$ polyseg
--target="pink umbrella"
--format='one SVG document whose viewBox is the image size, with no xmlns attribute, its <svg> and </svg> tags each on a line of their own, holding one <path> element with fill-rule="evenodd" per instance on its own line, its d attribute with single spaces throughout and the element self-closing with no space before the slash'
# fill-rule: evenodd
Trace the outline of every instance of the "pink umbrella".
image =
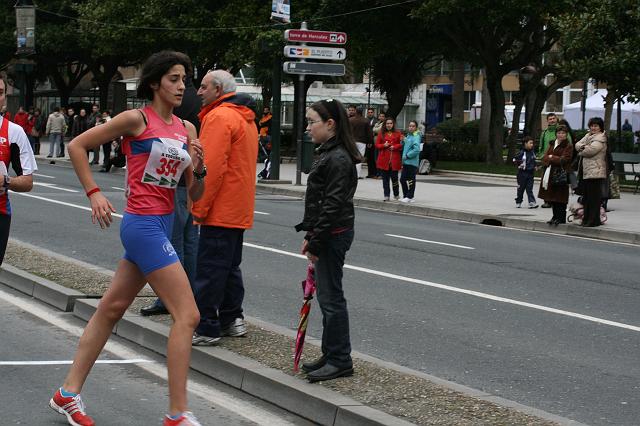
<svg viewBox="0 0 640 426">
<path fill-rule="evenodd" d="M 316 289 L 315 274 L 314 276 L 315 270 L 313 264 L 309 263 L 307 270 L 307 277 L 302 283 L 302 287 L 304 296 L 303 300 L 303 304 L 300 311 L 300 318 L 297 332 L 294 356 L 294 371 L 297 372 L 299 368 L 299 363 L 302 353 L 307 327 L 309 314 L 311 306 L 311 301 Z"/>
</svg>

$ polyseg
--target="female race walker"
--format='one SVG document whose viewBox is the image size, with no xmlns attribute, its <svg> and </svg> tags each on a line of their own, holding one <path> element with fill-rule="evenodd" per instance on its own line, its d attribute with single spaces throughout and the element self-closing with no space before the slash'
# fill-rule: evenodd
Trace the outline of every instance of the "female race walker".
<svg viewBox="0 0 640 426">
<path fill-rule="evenodd" d="M 89 373 L 110 335 L 114 325 L 123 315 L 147 281 L 163 302 L 173 318 L 167 349 L 167 358 L 169 393 L 169 413 L 164 419 L 164 425 L 187 426 L 200 425 L 193 415 L 187 411 L 186 383 L 190 360 L 192 334 L 200 318 L 187 277 L 169 240 L 173 219 L 175 187 L 184 171 L 190 195 L 193 200 L 199 199 L 204 188 L 203 179 L 206 172 L 203 163 L 203 151 L 196 137 L 195 127 L 172 114 L 173 108 L 181 104 L 185 86 L 184 81 L 191 68 L 190 59 L 182 53 L 165 51 L 152 55 L 143 66 L 137 97 L 150 99 L 152 103 L 141 110 L 124 111 L 107 123 L 93 128 L 74 139 L 68 147 L 72 163 L 90 201 L 93 222 L 98 222 L 102 229 L 110 226 L 115 209 L 102 193 L 93 178 L 85 153 L 124 135 L 123 149 L 127 159 L 127 204 L 120 228 L 120 237 L 125 250 L 109 289 L 104 294 L 97 309 L 84 330 L 71 368 L 61 388 L 56 391 L 50 402 L 51 408 L 66 416 L 71 425 L 89 426 L 96 424 L 85 412 L 80 393 Z M 134 418 L 133 423 L 148 424 L 146 420 Z"/>
</svg>

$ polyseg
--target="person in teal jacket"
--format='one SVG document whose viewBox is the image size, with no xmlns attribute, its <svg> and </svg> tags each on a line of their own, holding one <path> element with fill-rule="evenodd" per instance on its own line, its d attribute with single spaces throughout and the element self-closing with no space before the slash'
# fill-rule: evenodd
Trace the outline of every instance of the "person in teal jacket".
<svg viewBox="0 0 640 426">
<path fill-rule="evenodd" d="M 402 165 L 402 169 L 400 181 L 403 192 L 403 198 L 400 202 L 409 203 L 414 202 L 414 198 L 416 178 L 419 162 L 421 135 L 417 129 L 418 126 L 416 121 L 413 120 L 409 122 L 408 131 L 403 141 Z"/>
</svg>

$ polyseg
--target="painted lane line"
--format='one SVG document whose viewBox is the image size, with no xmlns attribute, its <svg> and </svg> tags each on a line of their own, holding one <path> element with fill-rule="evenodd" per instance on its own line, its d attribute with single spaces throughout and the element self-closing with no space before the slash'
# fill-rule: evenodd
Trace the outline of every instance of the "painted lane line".
<svg viewBox="0 0 640 426">
<path fill-rule="evenodd" d="M 57 177 L 53 176 L 52 176 L 39 173 L 33 173 L 34 176 L 47 178 L 54 179 Z"/>
<path fill-rule="evenodd" d="M 34 182 L 33 183 L 34 186 L 40 186 L 48 188 L 55 189 L 68 192 L 76 193 L 80 192 L 78 190 L 74 190 L 65 188 L 59 187 L 55 184 L 52 183 Z"/>
<path fill-rule="evenodd" d="M 45 365 L 71 365 L 73 362 L 73 360 L 62 360 L 58 361 L 0 361 L 0 366 L 22 366 Z M 95 364 L 130 364 L 145 363 L 154 362 L 153 360 L 139 359 L 115 360 L 97 360 Z"/>
<path fill-rule="evenodd" d="M 16 192 L 15 194 L 19 194 L 19 195 L 27 197 L 41 200 L 70 207 L 72 207 L 88 211 L 92 211 L 92 209 L 88 207 L 60 201 L 47 198 L 26 193 L 20 193 Z M 112 213 L 112 216 L 120 218 L 124 216 L 116 213 Z"/>
<path fill-rule="evenodd" d="M 475 250 L 475 248 L 467 246 L 460 245 L 454 244 L 422 239 L 411 237 L 392 234 L 383 234 L 386 236 L 403 239 L 427 243 L 447 246 L 471 250 Z"/>
<path fill-rule="evenodd" d="M 273 425 L 294 426 L 292 423 L 248 401 L 239 400 L 238 397 L 217 389 L 191 381 L 187 385 L 187 390 L 202 399 L 239 415 L 259 425 L 269 426 Z M 12 295 L 0 289 L 0 298 L 38 318 L 77 337 L 82 335 L 83 329 L 65 318 L 44 308 L 36 302 Z M 123 359 L 131 359 L 140 358 L 140 354 L 115 341 L 108 341 L 103 349 Z M 151 362 L 147 363 L 136 364 L 136 367 L 146 371 L 166 381 L 167 377 L 167 371 L 164 363 Z"/>
<path fill-rule="evenodd" d="M 270 213 L 262 212 L 258 211 L 254 211 L 255 214 L 260 215 L 270 215 Z"/>
<path fill-rule="evenodd" d="M 126 191 L 126 189 L 124 188 L 119 187 L 111 186 L 112 189 L 114 189 L 122 191 Z"/>
<path fill-rule="evenodd" d="M 633 331 L 640 332 L 640 327 L 632 325 L 604 319 L 578 313 L 531 303 L 480 292 L 437 283 L 384 272 L 362 267 L 344 264 L 344 268 L 378 276 L 444 290 L 476 297 L 497 302 L 505 303 L 560 315 L 570 317 L 601 324 Z M 299 254 L 264 246 L 248 243 L 243 243 L 244 246 L 257 249 L 307 260 L 305 255 Z"/>
</svg>

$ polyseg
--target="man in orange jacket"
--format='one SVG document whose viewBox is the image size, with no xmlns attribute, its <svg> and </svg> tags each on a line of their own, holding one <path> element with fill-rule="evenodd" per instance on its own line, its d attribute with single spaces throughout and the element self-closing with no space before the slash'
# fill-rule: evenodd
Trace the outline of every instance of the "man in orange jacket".
<svg viewBox="0 0 640 426">
<path fill-rule="evenodd" d="M 255 124 L 255 102 L 246 94 L 236 93 L 236 85 L 234 77 L 226 71 L 217 70 L 206 73 L 198 91 L 204 105 L 200 113 L 201 128 L 199 138 L 205 154 L 205 176 L 195 176 L 205 180 L 205 191 L 200 200 L 193 204 L 192 211 L 195 222 L 201 225 L 198 252 L 198 260 L 194 291 L 201 318 L 192 340 L 193 345 L 216 345 L 222 336 L 240 337 L 245 335 L 247 331 L 242 308 L 244 289 L 240 267 L 244 230 L 252 227 L 255 200 L 256 164 L 258 145 L 258 134 Z"/>
</svg>

